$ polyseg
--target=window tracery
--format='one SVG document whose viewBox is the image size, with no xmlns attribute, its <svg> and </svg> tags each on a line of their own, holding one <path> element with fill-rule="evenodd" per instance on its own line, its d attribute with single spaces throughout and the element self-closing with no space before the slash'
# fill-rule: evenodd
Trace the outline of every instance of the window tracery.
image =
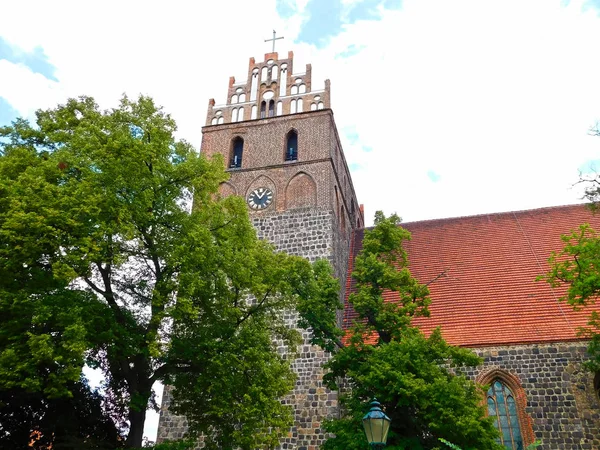
<svg viewBox="0 0 600 450">
<path fill-rule="evenodd" d="M 490 387 L 487 392 L 487 400 L 488 415 L 494 418 L 494 424 L 501 434 L 497 442 L 508 449 L 521 450 L 524 448 L 523 440 L 518 415 L 516 401 L 513 393 L 507 385 L 498 378 L 496 378 Z"/>
</svg>

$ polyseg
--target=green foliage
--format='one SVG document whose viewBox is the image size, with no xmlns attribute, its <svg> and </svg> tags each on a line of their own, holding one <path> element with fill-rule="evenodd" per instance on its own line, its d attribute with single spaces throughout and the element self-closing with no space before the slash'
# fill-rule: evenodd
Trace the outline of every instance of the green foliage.
<svg viewBox="0 0 600 450">
<path fill-rule="evenodd" d="M 497 432 L 489 418 L 485 418 L 481 402 L 483 391 L 460 372 L 463 367 L 479 365 L 481 361 L 472 351 L 446 344 L 438 328 L 428 338 L 416 327 L 411 326 L 412 317 L 428 315 L 429 293 L 427 286 L 421 285 L 411 276 L 402 244 L 411 235 L 399 226 L 400 219 L 395 215 L 388 218 L 377 212 L 374 229 L 365 231 L 362 250 L 355 260 L 353 275 L 357 283 L 356 292 L 348 297 L 358 315 L 358 319 L 351 329 L 351 335 L 346 346 L 338 350 L 328 365 L 327 384 L 331 389 L 340 389 L 342 405 L 347 413 L 342 419 L 333 420 L 326 424 L 326 430 L 336 435 L 325 443 L 325 450 L 358 450 L 367 448 L 360 420 L 368 409 L 368 403 L 375 397 L 384 405 L 386 414 L 392 419 L 387 448 L 391 450 L 402 449 L 437 449 L 440 437 L 469 449 L 501 449 L 495 442 Z M 390 291 L 397 294 L 397 302 L 384 302 L 383 294 Z"/>
<path fill-rule="evenodd" d="M 102 370 L 106 378 L 105 404 L 114 416 L 130 424 L 126 447 L 141 447 L 146 407 L 154 407 L 153 383 L 163 380 L 175 385 L 173 409 L 188 416 L 191 433 L 211 430 L 206 441 L 209 448 L 224 442 L 233 447 L 262 448 L 273 443 L 291 424 L 290 410 L 276 400 L 292 388 L 294 381 L 289 362 L 276 352 L 271 339 L 276 338 L 295 351 L 299 333 L 284 327 L 282 311 L 301 306 L 303 318 L 331 305 L 335 290 L 331 274 L 321 262 L 313 268 L 306 260 L 275 253 L 272 247 L 257 239 L 242 198 L 221 198 L 216 194 L 219 184 L 227 179 L 222 160 L 202 157 L 186 142 L 175 139 L 176 123 L 146 96 L 134 101 L 124 97 L 118 108 L 102 112 L 91 98 L 81 97 L 51 110 L 38 111 L 36 127 L 21 119 L 0 130 L 0 313 L 11 320 L 0 322 L 0 389 L 23 389 L 30 392 L 42 392 L 47 398 L 72 395 L 68 384 L 78 379 L 83 363 Z M 318 329 L 328 330 L 325 320 Z M 314 340 L 324 339 L 317 332 Z"/>
<path fill-rule="evenodd" d="M 463 450 L 458 446 L 442 438 L 438 439 L 447 446 L 452 449 L 457 450 Z M 538 440 L 531 444 L 526 447 L 525 450 L 533 450 L 537 449 L 537 447 L 541 445 L 542 441 Z"/>
<path fill-rule="evenodd" d="M 567 293 L 560 299 L 572 305 L 574 309 L 580 309 L 595 303 L 600 295 L 600 236 L 587 224 L 583 224 L 579 229 L 561 237 L 565 245 L 561 251 L 552 253 L 549 259 L 550 271 L 546 274 L 538 278 L 546 281 L 553 287 L 568 285 Z M 588 350 L 591 359 L 585 365 L 594 372 L 600 370 L 600 315 L 596 312 L 591 312 L 588 327 L 580 330 L 581 335 L 590 339 Z"/>
<path fill-rule="evenodd" d="M 439 442 L 440 441 L 450 448 L 454 450 L 462 450 L 461 448 L 454 444 L 442 438 L 439 438 Z"/>
<path fill-rule="evenodd" d="M 92 392 L 84 379 L 68 385 L 71 397 L 48 399 L 40 392 L 30 392 L 17 388 L 0 391 L 0 448 L 23 448 L 67 450 L 89 449 L 112 450 L 123 447 L 123 438 L 111 419 L 101 408 L 102 397 L 96 392 Z"/>
</svg>

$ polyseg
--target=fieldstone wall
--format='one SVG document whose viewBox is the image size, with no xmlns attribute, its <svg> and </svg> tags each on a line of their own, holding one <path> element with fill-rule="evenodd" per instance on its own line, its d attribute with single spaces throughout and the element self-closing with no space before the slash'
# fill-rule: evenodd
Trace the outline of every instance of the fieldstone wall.
<svg viewBox="0 0 600 450">
<path fill-rule="evenodd" d="M 338 411 L 337 393 L 330 391 L 323 386 L 323 365 L 329 360 L 330 355 L 317 346 L 310 345 L 310 331 L 301 330 L 304 343 L 301 347 L 298 357 L 291 365 L 297 376 L 296 387 L 290 395 L 283 399 L 283 403 L 291 405 L 295 413 L 295 422 L 287 437 L 282 442 L 280 449 L 317 450 L 327 438 L 321 426 L 323 420 L 328 417 L 334 417 Z M 333 263 L 338 261 L 340 257 L 335 250 L 335 218 L 331 211 L 312 208 L 301 208 L 274 215 L 253 218 L 253 223 L 260 237 L 273 243 L 279 251 L 304 257 L 312 262 L 318 259 L 328 259 Z M 297 315 L 290 312 L 286 317 L 286 321 L 290 327 L 296 327 Z M 287 348 L 280 346 L 277 350 L 282 354 L 287 354 Z"/>
<path fill-rule="evenodd" d="M 582 364 L 587 356 L 587 342 L 557 343 L 478 348 L 473 350 L 484 359 L 484 365 L 467 373 L 474 379 L 481 380 L 492 371 L 494 377 L 498 374 L 502 379 L 502 373 L 514 377 L 523 390 L 525 402 L 521 423 L 532 427 L 532 435 L 543 443 L 539 448 L 545 450 L 570 449 L 585 450 L 600 449 L 600 403 L 594 388 L 594 375 L 584 370 Z M 528 430 L 524 429 L 522 434 L 527 435 Z"/>
<path fill-rule="evenodd" d="M 299 351 L 298 357 L 291 365 L 297 376 L 296 387 L 292 393 L 282 400 L 284 404 L 292 405 L 295 415 L 295 423 L 281 443 L 280 449 L 317 450 L 327 438 L 321 426 L 323 419 L 338 416 L 338 404 L 337 393 L 327 390 L 323 384 L 323 366 L 329 360 L 330 355 L 317 346 L 310 345 L 310 331 L 300 329 L 304 342 Z M 319 259 L 329 259 L 335 266 L 347 262 L 348 250 L 343 243 L 348 241 L 336 233 L 337 219 L 331 210 L 312 208 L 301 208 L 275 214 L 255 217 L 251 220 L 260 238 L 265 239 L 273 243 L 279 251 L 302 256 L 311 261 Z M 157 442 L 178 439 L 185 435 L 186 427 L 185 418 L 172 415 L 168 410 L 171 401 L 170 388 L 165 386 L 160 416 Z M 285 319 L 289 326 L 296 327 L 297 315 L 291 312 L 285 315 Z M 343 278 L 340 281 L 341 286 L 345 286 L 345 267 L 336 267 L 335 274 Z M 280 345 L 277 351 L 283 355 L 288 353 L 287 348 Z"/>
</svg>

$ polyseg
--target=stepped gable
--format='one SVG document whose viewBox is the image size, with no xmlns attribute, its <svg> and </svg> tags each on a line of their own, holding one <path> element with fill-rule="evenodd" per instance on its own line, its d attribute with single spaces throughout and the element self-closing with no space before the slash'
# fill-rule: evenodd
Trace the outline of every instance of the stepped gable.
<svg viewBox="0 0 600 450">
<path fill-rule="evenodd" d="M 536 281 L 536 276 L 546 273 L 549 267 L 547 260 L 551 253 L 562 249 L 561 235 L 568 233 L 584 223 L 588 223 L 594 228 L 600 230 L 600 215 L 593 215 L 585 205 L 572 205 L 531 210 L 415 222 L 402 224 L 412 235 L 412 240 L 405 243 L 412 274 L 422 283 L 429 283 L 431 299 L 430 318 L 416 318 L 413 322 L 427 334 L 440 325 L 446 340 L 452 344 L 470 347 L 568 341 L 579 340 L 578 327 L 586 325 L 591 307 L 575 312 L 570 305 L 558 299 L 566 293 L 566 287 L 552 289 L 545 281 Z M 352 262 L 362 247 L 363 229 L 355 232 L 348 275 L 352 270 Z M 344 327 L 348 328 L 356 316 L 346 298 Z M 393 301 L 398 298 L 392 291 L 385 294 L 386 301 Z M 354 282 L 349 282 L 348 293 L 355 290 Z"/>
</svg>

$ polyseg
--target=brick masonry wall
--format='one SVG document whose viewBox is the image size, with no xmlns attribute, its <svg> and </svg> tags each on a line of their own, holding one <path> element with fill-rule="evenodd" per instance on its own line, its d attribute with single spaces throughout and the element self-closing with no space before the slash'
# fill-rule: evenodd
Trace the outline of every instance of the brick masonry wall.
<svg viewBox="0 0 600 450">
<path fill-rule="evenodd" d="M 230 163 L 233 138 L 241 137 L 244 141 L 242 169 L 230 169 L 230 184 L 237 195 L 245 196 L 257 183 L 261 183 L 260 176 L 269 179 L 276 188 L 275 208 L 280 211 L 286 209 L 285 193 L 288 184 L 295 174 L 304 172 L 312 176 L 317 188 L 316 206 L 333 208 L 333 190 L 337 185 L 341 203 L 351 223 L 355 226 L 362 227 L 365 222 L 361 215 L 348 167 L 344 157 L 331 109 L 316 111 L 237 123 L 203 127 L 202 153 L 208 156 L 218 154 L 222 155 L 226 166 Z M 298 161 L 285 162 L 286 136 L 291 129 L 298 133 Z M 270 214 L 271 210 L 266 210 L 263 214 Z"/>
<path fill-rule="evenodd" d="M 542 439 L 542 444 L 539 448 L 543 450 L 571 449 L 584 450 L 600 449 L 600 404 L 593 385 L 594 375 L 584 370 L 581 363 L 586 359 L 587 342 L 572 342 L 529 345 L 519 345 L 504 347 L 491 347 L 474 349 L 477 354 L 484 359 L 484 365 L 467 373 L 474 379 L 485 379 L 487 374 L 505 371 L 516 379 L 524 391 L 525 403 L 524 412 L 526 416 L 521 422 L 530 422 L 536 439 Z M 522 431 L 527 435 L 527 430 Z"/>
</svg>

